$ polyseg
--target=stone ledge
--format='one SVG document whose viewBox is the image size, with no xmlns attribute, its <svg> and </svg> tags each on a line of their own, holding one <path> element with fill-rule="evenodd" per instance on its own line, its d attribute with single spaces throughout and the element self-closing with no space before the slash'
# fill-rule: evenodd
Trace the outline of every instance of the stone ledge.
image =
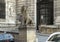
<svg viewBox="0 0 60 42">
<path fill-rule="evenodd" d="M 41 27 L 44 28 L 58 28 L 60 26 L 58 25 L 42 25 L 38 27 L 41 28 Z"/>
<path fill-rule="evenodd" d="M 0 25 L 16 25 L 16 23 L 12 23 L 6 22 L 0 22 Z"/>
<path fill-rule="evenodd" d="M 37 27 L 35 26 L 31 25 L 33 26 L 27 25 L 27 29 L 35 29 Z"/>
<path fill-rule="evenodd" d="M 35 29 L 37 27 L 33 25 L 21 25 L 19 26 L 20 28 L 18 29 L 25 29 L 23 28 L 31 29 Z"/>
<path fill-rule="evenodd" d="M 4 29 L 0 29 L 0 32 L 4 32 L 15 33 L 19 33 L 19 31 L 17 30 L 12 30 L 6 29 L 8 30 Z"/>
<path fill-rule="evenodd" d="M 20 22 L 16 23 L 12 23 L 4 22 L 0 22 L 0 28 L 10 28 L 8 27 L 12 28 L 10 27 L 14 28 L 18 27 L 22 24 Z"/>
</svg>

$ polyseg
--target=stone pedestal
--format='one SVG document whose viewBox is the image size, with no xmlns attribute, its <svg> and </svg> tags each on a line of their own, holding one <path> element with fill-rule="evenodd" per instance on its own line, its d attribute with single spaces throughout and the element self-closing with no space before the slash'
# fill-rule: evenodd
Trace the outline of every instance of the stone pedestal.
<svg viewBox="0 0 60 42">
<path fill-rule="evenodd" d="M 20 28 L 19 33 L 20 34 L 15 34 L 14 36 L 16 41 L 21 42 L 27 42 L 27 29 L 25 28 Z"/>
<path fill-rule="evenodd" d="M 33 26 L 29 26 L 28 28 L 27 26 L 27 42 L 36 42 L 36 29 L 34 28 L 37 28 Z"/>
<path fill-rule="evenodd" d="M 27 25 L 27 28 L 20 28 L 19 33 L 19 34 L 14 35 L 15 39 L 19 41 L 17 42 L 36 42 L 36 31 L 35 27 L 31 26 L 28 27 Z"/>
</svg>

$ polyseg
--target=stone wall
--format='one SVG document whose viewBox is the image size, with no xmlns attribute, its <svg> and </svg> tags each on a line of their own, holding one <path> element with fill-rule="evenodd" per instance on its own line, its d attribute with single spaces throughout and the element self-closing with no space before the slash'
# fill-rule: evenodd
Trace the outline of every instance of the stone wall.
<svg viewBox="0 0 60 42">
<path fill-rule="evenodd" d="M 16 27 L 16 0 L 5 0 L 5 14 L 6 14 L 4 21 L 2 21 L 3 19 L 1 21 L 3 22 L 0 22 L 0 31 L 9 31 L 10 30 L 11 31 L 15 30 L 17 27 Z M 13 28 L 14 28 L 14 29 Z M 12 30 L 13 29 L 13 30 Z"/>
</svg>

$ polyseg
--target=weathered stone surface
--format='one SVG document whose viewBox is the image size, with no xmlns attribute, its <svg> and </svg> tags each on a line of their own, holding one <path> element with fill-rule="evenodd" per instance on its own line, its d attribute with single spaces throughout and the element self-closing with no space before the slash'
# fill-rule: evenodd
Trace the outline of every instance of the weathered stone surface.
<svg viewBox="0 0 60 42">
<path fill-rule="evenodd" d="M 13 0 L 6 0 L 6 22 L 13 23 L 17 22 L 16 21 L 16 0 L 11 1 Z"/>
<path fill-rule="evenodd" d="M 60 7 L 60 0 L 54 0 L 54 22 L 56 25 L 60 25 L 60 9 L 59 11 Z"/>
<path fill-rule="evenodd" d="M 36 42 L 36 31 L 35 27 L 28 27 L 27 30 L 27 42 Z"/>
</svg>

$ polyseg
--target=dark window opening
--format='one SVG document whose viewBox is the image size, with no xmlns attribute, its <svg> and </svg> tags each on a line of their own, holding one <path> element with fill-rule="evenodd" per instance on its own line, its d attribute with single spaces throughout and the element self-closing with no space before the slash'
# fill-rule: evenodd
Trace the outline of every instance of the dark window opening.
<svg viewBox="0 0 60 42">
<path fill-rule="evenodd" d="M 0 3 L 0 17 L 1 19 L 5 19 L 5 0 L 1 0 Z"/>
<path fill-rule="evenodd" d="M 37 0 L 37 29 L 39 25 L 53 25 L 53 17 L 54 19 L 53 14 L 53 0 Z"/>
<path fill-rule="evenodd" d="M 50 0 L 41 0 L 40 2 L 36 1 L 38 2 L 37 5 L 37 15 L 38 25 L 41 24 L 52 25 L 53 23 L 53 2 Z"/>
</svg>

